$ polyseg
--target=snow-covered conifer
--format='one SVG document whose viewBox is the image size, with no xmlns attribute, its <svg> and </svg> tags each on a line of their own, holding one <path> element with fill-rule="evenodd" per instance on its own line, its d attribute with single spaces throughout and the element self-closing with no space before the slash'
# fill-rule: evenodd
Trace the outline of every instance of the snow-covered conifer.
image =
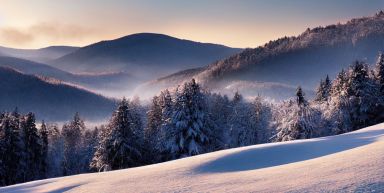
<svg viewBox="0 0 384 193">
<path fill-rule="evenodd" d="M 183 87 L 178 89 L 176 96 L 172 118 L 172 123 L 173 127 L 167 131 L 165 145 L 167 151 L 175 158 L 190 156 L 206 152 L 208 143 L 209 129 L 205 124 L 207 117 L 205 109 L 205 99 L 203 94 L 200 89 L 200 87 L 193 78 L 192 81 L 185 83 Z"/>
<path fill-rule="evenodd" d="M 384 92 L 384 57 L 383 53 L 380 53 L 377 61 L 375 67 L 375 71 L 374 69 L 376 79 L 379 85 L 380 91 L 383 92 Z"/>
<path fill-rule="evenodd" d="M 231 138 L 230 147 L 234 147 L 245 146 L 257 143 L 258 134 L 256 126 L 256 119 L 253 118 L 254 113 L 253 109 L 251 105 L 243 101 L 239 101 L 233 105 L 231 115 L 229 119 L 229 126 L 230 134 Z"/>
<path fill-rule="evenodd" d="M 229 147 L 230 140 L 229 119 L 232 112 L 231 103 L 226 95 L 223 96 L 219 94 L 211 94 L 209 97 L 208 110 L 211 122 L 211 137 L 209 137 L 211 140 L 210 144 L 212 145 L 211 150 L 214 151 L 224 149 Z"/>
<path fill-rule="evenodd" d="M 3 180 L 5 185 L 9 185 L 17 183 L 24 182 L 25 173 L 26 167 L 25 159 L 21 159 L 25 156 L 24 146 L 25 148 L 24 142 L 21 137 L 20 122 L 20 115 L 16 109 L 12 114 L 7 113 L 3 116 L 1 124 L 2 138 L 1 143 L 3 144 L 2 147 L 4 152 L 2 152 L 4 156 L 2 159 L 3 166 L 5 169 L 5 174 L 6 178 Z"/>
<path fill-rule="evenodd" d="M 140 126 L 141 120 L 133 120 L 133 118 L 141 118 L 134 113 L 135 107 L 132 107 L 132 103 L 130 103 L 124 98 L 119 105 L 116 111 L 113 115 L 106 129 L 102 133 L 102 137 L 97 149 L 94 157 L 91 164 L 91 167 L 95 168 L 99 171 L 104 171 L 127 168 L 130 167 L 139 166 L 142 158 L 141 145 L 141 134 L 139 130 L 143 128 L 136 128 Z"/>
<path fill-rule="evenodd" d="M 82 143 L 83 135 L 85 130 L 85 126 L 84 121 L 79 117 L 81 116 L 77 113 L 76 113 L 73 119 L 70 123 L 66 124 L 63 126 L 62 133 L 64 141 L 64 150 L 62 168 L 63 166 L 63 175 L 70 175 L 82 173 L 82 164 L 79 160 L 79 157 L 83 156 L 82 155 Z"/>
<path fill-rule="evenodd" d="M 51 125 L 47 125 L 48 133 L 48 168 L 47 177 L 55 177 L 62 176 L 63 174 L 62 163 L 64 152 L 64 140 L 62 135 L 57 125 L 53 124 L 49 124 Z"/>
<path fill-rule="evenodd" d="M 306 139 L 314 137 L 315 129 L 318 128 L 319 122 L 321 117 L 321 113 L 317 110 L 311 107 L 308 103 L 304 97 L 305 96 L 301 88 L 299 87 L 296 94 L 296 104 L 288 102 L 281 104 L 278 108 L 280 112 L 278 115 L 278 121 L 277 128 L 278 132 L 275 137 L 275 141 L 286 141 L 298 139 Z"/>
<path fill-rule="evenodd" d="M 37 130 L 35 122 L 35 117 L 33 113 L 28 113 L 23 119 L 21 124 L 23 136 L 23 140 L 25 145 L 25 149 L 26 155 L 24 156 L 27 165 L 25 173 L 25 181 L 28 181 L 41 178 L 40 177 L 40 173 L 42 161 L 42 150 L 41 139 Z"/>
<path fill-rule="evenodd" d="M 320 85 L 317 87 L 315 101 L 322 102 L 327 101 L 329 97 L 331 88 L 331 82 L 328 75 L 327 75 L 325 80 L 324 81 L 322 80 L 320 81 Z"/>
<path fill-rule="evenodd" d="M 90 172 L 91 170 L 89 165 L 91 162 L 95 152 L 96 148 L 97 147 L 99 138 L 98 139 L 99 131 L 99 130 L 96 126 L 95 128 L 91 130 L 89 129 L 84 132 L 84 135 L 82 151 L 83 151 L 82 156 L 82 171 L 85 172 Z"/>
<path fill-rule="evenodd" d="M 40 178 L 42 178 L 42 179 L 47 177 L 48 167 L 48 149 L 49 145 L 48 136 L 48 131 L 47 126 L 43 120 L 39 131 L 39 135 L 41 139 L 41 159 Z"/>
</svg>

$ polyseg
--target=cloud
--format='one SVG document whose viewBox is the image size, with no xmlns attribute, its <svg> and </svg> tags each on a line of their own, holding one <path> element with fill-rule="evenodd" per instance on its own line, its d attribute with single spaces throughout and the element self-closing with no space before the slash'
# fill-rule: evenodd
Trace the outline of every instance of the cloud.
<svg viewBox="0 0 384 193">
<path fill-rule="evenodd" d="M 6 28 L 0 30 L 0 35 L 2 42 L 4 42 L 12 44 L 19 44 L 24 45 L 33 41 L 34 37 L 31 34 L 25 33 L 21 31 L 14 28 Z"/>
<path fill-rule="evenodd" d="M 40 44 L 42 42 L 58 42 L 67 43 L 77 41 L 81 41 L 93 37 L 97 34 L 98 30 L 87 28 L 81 26 L 64 24 L 52 22 L 43 22 L 24 28 L 6 27 L 0 28 L 0 43 L 17 47 L 24 46 L 28 46 L 36 44 Z"/>
</svg>

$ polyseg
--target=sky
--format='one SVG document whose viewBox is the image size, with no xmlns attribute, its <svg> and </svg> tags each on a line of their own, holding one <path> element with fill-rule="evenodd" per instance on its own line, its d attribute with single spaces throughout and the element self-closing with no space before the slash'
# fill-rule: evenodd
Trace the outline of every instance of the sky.
<svg viewBox="0 0 384 193">
<path fill-rule="evenodd" d="M 136 33 L 147 32 L 167 34 L 179 38 L 202 42 L 216 43 L 238 48 L 255 47 L 280 37 L 298 35 L 306 29 L 341 22 L 345 22 L 353 18 L 372 15 L 384 8 L 384 0 L 32 0 L 0 0 L 0 46 L 19 48 L 39 48 L 54 45 L 60 45 L 83 46 L 103 40 L 108 40 Z"/>
</svg>

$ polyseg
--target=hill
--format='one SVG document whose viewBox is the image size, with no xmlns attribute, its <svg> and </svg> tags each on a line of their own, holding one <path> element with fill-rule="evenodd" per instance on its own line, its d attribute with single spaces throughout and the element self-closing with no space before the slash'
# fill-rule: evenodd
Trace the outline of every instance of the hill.
<svg viewBox="0 0 384 193">
<path fill-rule="evenodd" d="M 68 54 L 78 49 L 78 47 L 64 46 L 52 46 L 44 48 L 38 49 L 19 49 L 3 47 L 0 46 L 0 56 L 6 56 L 20 58 L 44 63 L 58 58 Z"/>
<path fill-rule="evenodd" d="M 0 188 L 0 192 L 18 193 L 37 192 L 159 192 L 384 192 L 384 123 L 353 132 L 340 135 L 320 138 L 258 145 L 226 150 L 148 166 L 102 173 L 87 174 L 43 180 Z"/>
<path fill-rule="evenodd" d="M 236 49 L 214 44 L 202 43 L 179 39 L 160 34 L 144 33 L 140 33 L 123 37 L 115 40 L 103 41 L 81 48 L 52 62 L 54 66 L 67 71 L 76 72 L 117 72 L 124 71 L 148 77 L 159 76 L 184 69 L 191 68 L 200 67 L 226 57 L 232 55 L 241 51 L 241 49 Z"/>
<path fill-rule="evenodd" d="M 0 66 L 6 67 L 10 67 L 24 73 L 24 74 L 35 75 L 46 77 L 50 77 L 56 79 L 92 90 L 99 93 L 102 93 L 108 96 L 116 96 L 120 97 L 125 96 L 130 96 L 129 90 L 133 89 L 138 83 L 140 79 L 130 74 L 121 72 L 119 73 L 111 73 L 89 74 L 75 74 L 64 71 L 45 64 L 17 58 L 11 57 L 4 57 L 0 56 Z M 122 90 L 128 90 L 123 92 Z"/>
<path fill-rule="evenodd" d="M 86 120 L 93 120 L 104 119 L 109 117 L 115 106 L 115 102 L 109 99 L 86 90 L 66 84 L 54 79 L 48 78 L 41 78 L 31 75 L 27 75 L 10 68 L 0 67 L 0 107 L 1 111 L 11 111 L 17 107 L 22 112 L 28 112 L 30 111 L 36 113 L 38 119 L 42 119 L 50 121 L 66 121 L 72 118 L 75 112 L 79 112 Z"/>
<path fill-rule="evenodd" d="M 324 27 L 309 29 L 297 37 L 287 37 L 268 43 L 263 46 L 253 49 L 248 49 L 238 54 L 212 64 L 203 72 L 197 76 L 206 81 L 234 80 L 247 80 L 270 81 L 296 85 L 302 85 L 308 87 L 313 87 L 317 85 L 320 79 L 329 74 L 333 76 L 343 68 L 347 67 L 355 60 L 363 60 L 370 63 L 374 63 L 379 51 L 384 50 L 384 14 L 378 14 L 374 16 L 350 20 L 344 24 L 331 25 Z"/>
<path fill-rule="evenodd" d="M 193 77 L 203 83 L 208 87 L 215 89 L 221 89 L 226 87 L 234 82 L 242 81 L 251 82 L 271 82 L 283 84 L 295 87 L 299 85 L 312 91 L 319 83 L 320 79 L 324 79 L 327 74 L 333 77 L 343 68 L 348 67 L 354 60 L 362 60 L 369 63 L 374 63 L 379 51 L 384 50 L 384 13 L 381 12 L 373 16 L 353 19 L 343 24 L 330 25 L 325 27 L 319 27 L 312 29 L 308 29 L 300 35 L 296 37 L 284 37 L 253 49 L 247 49 L 242 52 L 213 63 L 207 66 L 193 74 L 185 74 L 183 78 L 179 81 L 189 80 Z M 157 80 L 151 82 L 151 87 L 172 84 L 175 77 L 180 77 L 180 73 Z"/>
</svg>

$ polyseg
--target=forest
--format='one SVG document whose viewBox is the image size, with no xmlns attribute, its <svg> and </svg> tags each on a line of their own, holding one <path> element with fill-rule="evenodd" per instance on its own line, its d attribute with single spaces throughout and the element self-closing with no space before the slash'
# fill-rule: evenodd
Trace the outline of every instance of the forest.
<svg viewBox="0 0 384 193">
<path fill-rule="evenodd" d="M 375 65 L 370 65 L 361 61 L 353 62 L 350 67 L 339 72 L 332 81 L 327 75 L 319 82 L 314 99 L 308 99 L 300 85 L 290 100 L 277 103 L 267 102 L 261 95 L 252 99 L 244 98 L 238 91 L 231 97 L 206 90 L 194 79 L 179 85 L 175 91 L 164 90 L 154 97 L 149 105 L 142 105 L 139 98 L 123 99 L 119 102 L 108 123 L 94 128 L 87 128 L 79 113 L 61 127 L 54 123 L 37 123 L 34 113 L 20 114 L 17 108 L 12 112 L 1 112 L 0 117 L 0 186 L 8 185 L 40 179 L 84 173 L 109 171 L 152 164 L 220 150 L 257 144 L 311 138 L 341 134 L 379 123 L 384 121 L 384 102 L 383 98 L 384 86 L 384 55 L 380 54 Z"/>
</svg>

